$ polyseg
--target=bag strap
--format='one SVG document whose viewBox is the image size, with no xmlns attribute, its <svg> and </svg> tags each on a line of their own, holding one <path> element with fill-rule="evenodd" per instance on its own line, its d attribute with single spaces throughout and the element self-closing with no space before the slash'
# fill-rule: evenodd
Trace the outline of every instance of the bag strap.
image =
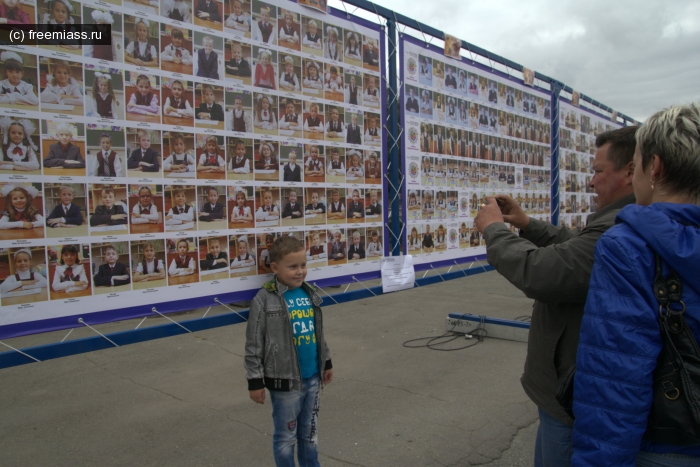
<svg viewBox="0 0 700 467">
<path fill-rule="evenodd" d="M 685 311 L 686 307 L 684 303 L 681 299 L 682 291 L 682 283 L 677 273 L 672 268 L 666 278 L 663 277 L 662 266 L 662 261 L 659 255 L 655 251 L 655 265 L 656 271 L 654 281 L 654 293 L 659 303 L 659 312 L 662 319 L 675 314 L 682 315 Z M 681 310 L 671 310 L 671 303 L 678 303 L 682 306 Z"/>
</svg>

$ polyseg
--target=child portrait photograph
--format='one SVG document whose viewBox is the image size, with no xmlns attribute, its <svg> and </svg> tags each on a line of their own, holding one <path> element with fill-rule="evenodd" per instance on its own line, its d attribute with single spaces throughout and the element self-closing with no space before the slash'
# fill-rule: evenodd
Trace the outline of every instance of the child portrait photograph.
<svg viewBox="0 0 700 467">
<path fill-rule="evenodd" d="M 229 278 L 229 255 L 227 249 L 228 237 L 225 235 L 221 236 L 208 236 L 199 238 L 199 247 L 198 252 L 199 256 L 200 278 L 201 281 L 207 281 L 225 279 Z"/>
<path fill-rule="evenodd" d="M 167 271 L 169 286 L 179 285 L 199 282 L 199 266 L 198 255 L 199 245 L 198 238 L 194 237 L 179 237 L 166 239 L 166 245 L 168 246 L 167 257 L 168 270 Z"/>
<path fill-rule="evenodd" d="M 255 204 L 254 187 L 250 186 L 227 186 L 228 192 L 227 200 L 229 217 L 228 218 L 228 229 L 242 229 L 253 228 L 255 224 L 253 215 L 256 211 Z"/>
<path fill-rule="evenodd" d="M 231 278 L 253 276 L 257 274 L 257 270 L 256 239 L 254 234 L 241 234 L 243 233 L 229 236 L 229 256 L 231 260 L 229 270 Z"/>
<path fill-rule="evenodd" d="M 35 111 L 39 111 L 39 102 L 38 59 L 36 55 L 8 50 L 0 49 L 0 108 L 15 109 Z"/>
<path fill-rule="evenodd" d="M 85 184 L 65 183 L 44 183 L 44 192 L 45 212 L 49 213 L 46 219 L 46 238 L 80 237 L 88 235 L 87 221 L 88 215 L 87 188 Z"/>
<path fill-rule="evenodd" d="M 127 172 L 125 130 L 123 127 L 118 127 L 99 124 L 88 124 L 87 129 L 87 170 L 88 176 L 113 178 L 120 177 L 126 177 Z"/>
<path fill-rule="evenodd" d="M 252 79 L 252 46 L 246 43 L 232 40 L 226 42 L 225 80 L 238 84 L 251 85 Z"/>
<path fill-rule="evenodd" d="M 133 290 L 140 290 L 148 288 L 166 287 L 166 252 L 164 240 L 140 240 L 130 242 L 131 249 L 132 285 Z"/>
<path fill-rule="evenodd" d="M 253 109 L 253 96 L 251 91 L 234 88 L 226 88 L 225 93 L 225 130 L 241 133 L 253 133 L 253 120 L 254 116 Z"/>
<path fill-rule="evenodd" d="M 121 242 L 100 242 L 91 244 L 91 255 L 93 276 L 94 294 L 107 294 L 130 291 L 131 287 L 130 255 L 129 242 L 123 241 Z"/>
<path fill-rule="evenodd" d="M 128 187 L 129 194 L 128 201 L 128 207 L 130 215 L 130 234 L 145 234 L 160 233 L 164 231 L 164 196 L 163 185 L 130 184 Z"/>
<path fill-rule="evenodd" d="M 227 227 L 227 216 L 226 187 L 213 185 L 207 186 L 206 185 L 197 187 L 198 197 L 198 222 L 199 230 L 225 230 Z"/>
<path fill-rule="evenodd" d="M 39 67 L 40 75 L 44 76 L 40 98 L 42 112 L 61 113 L 79 116 L 84 115 L 84 98 L 83 67 L 82 63 L 42 57 L 39 61 Z"/>
<path fill-rule="evenodd" d="M 273 187 L 265 186 L 256 188 L 256 198 L 255 202 L 257 210 L 255 212 L 255 221 L 256 227 L 279 227 L 281 212 L 280 203 L 281 205 L 280 191 L 280 187 Z"/>
<path fill-rule="evenodd" d="M 194 126 L 194 118 L 195 112 L 194 105 L 194 82 L 171 78 L 163 78 L 162 94 L 163 100 L 163 115 L 162 119 L 164 124 L 188 127 Z"/>
<path fill-rule="evenodd" d="M 42 120 L 42 135 L 41 152 L 44 175 L 67 176 L 86 176 L 85 151 L 86 147 L 85 134 L 85 125 L 81 123 L 71 123 L 64 121 Z"/>
<path fill-rule="evenodd" d="M 319 57 L 323 57 L 323 35 L 320 21 L 310 17 L 302 16 L 302 37 L 301 41 L 303 53 L 315 55 Z"/>
<path fill-rule="evenodd" d="M 142 128 L 126 127 L 126 134 L 127 156 L 127 164 L 128 176 L 134 178 L 162 178 L 163 174 L 161 135 L 161 130 L 151 130 Z"/>
<path fill-rule="evenodd" d="M 61 245 L 51 245 L 47 247 L 49 260 L 48 274 L 51 279 L 50 294 L 50 300 L 65 300 L 69 298 L 75 298 L 92 295 L 92 275 L 87 272 L 90 268 L 90 244 L 70 244 L 66 243 Z"/>
<path fill-rule="evenodd" d="M 164 185 L 164 197 L 165 227 L 166 232 L 183 231 L 190 231 L 196 229 L 196 222 L 195 215 L 197 208 L 196 188 L 192 185 Z"/>
<path fill-rule="evenodd" d="M 9 248 L 0 250 L 0 279 L 2 283 L 0 287 L 0 303 L 3 307 L 28 303 L 43 302 L 48 300 L 48 272 L 46 258 L 46 248 L 42 246 L 23 247 Z"/>
<path fill-rule="evenodd" d="M 227 148 L 226 152 L 227 162 L 227 179 L 232 180 L 253 180 L 253 140 L 232 136 L 228 136 L 226 139 Z"/>
<path fill-rule="evenodd" d="M 13 173 L 27 175 L 41 175 L 41 168 L 40 163 L 41 157 L 39 127 L 39 119 L 31 119 L 5 116 L 0 118 L 0 140 L 2 144 L 0 148 L 0 174 L 9 175 Z"/>
<path fill-rule="evenodd" d="M 278 46 L 297 51 L 300 51 L 301 42 L 300 15 L 292 11 L 284 9 L 280 7 L 279 12 Z"/>
<path fill-rule="evenodd" d="M 85 68 L 85 116 L 98 119 L 116 119 L 123 120 L 125 117 L 126 105 L 124 89 L 124 78 L 123 73 L 120 69 L 101 67 L 86 63 Z"/>
<path fill-rule="evenodd" d="M 188 75 L 192 75 L 194 59 L 193 54 L 193 34 L 191 30 L 163 23 L 161 26 L 160 45 L 161 55 L 161 70 Z"/>
<path fill-rule="evenodd" d="M 197 178 L 213 180 L 222 180 L 226 178 L 226 166 L 225 155 L 224 136 L 208 134 L 196 134 L 196 141 Z"/>
<path fill-rule="evenodd" d="M 224 2 L 224 12 L 225 18 L 224 27 L 224 31 L 233 35 L 247 38 L 251 38 L 251 4 L 249 0 L 228 0 Z"/>
<path fill-rule="evenodd" d="M 139 16 L 124 15 L 124 26 L 127 36 L 130 41 L 126 47 L 124 59 L 126 63 L 133 64 L 140 67 L 159 68 L 159 45 L 160 27 L 158 21 L 148 20 Z"/>
<path fill-rule="evenodd" d="M 254 153 L 254 158 L 255 180 L 262 181 L 275 181 L 279 180 L 280 163 L 279 160 L 279 143 L 267 140 L 255 140 Z"/>
<path fill-rule="evenodd" d="M 89 192 L 88 198 L 89 208 L 89 216 L 90 235 L 95 236 L 118 235 L 128 233 L 128 222 L 129 222 L 127 189 L 126 185 L 118 184 L 99 184 L 88 184 Z"/>
<path fill-rule="evenodd" d="M 224 54 L 224 41 L 221 36 L 213 35 L 195 31 L 194 36 L 194 72 L 196 76 L 207 79 L 218 80 L 224 76 L 223 70 Z M 215 3 L 215 0 L 210 3 Z"/>
<path fill-rule="evenodd" d="M 0 187 L 0 240 L 32 239 L 44 237 L 44 218 L 43 195 L 41 183 L 18 182 L 1 182 Z"/>
<path fill-rule="evenodd" d="M 126 119 L 130 121 L 157 123 L 161 123 L 160 90 L 160 76 L 143 74 L 139 72 L 127 71 L 127 82 L 125 91 L 127 103 L 126 108 Z"/>
<path fill-rule="evenodd" d="M 194 24 L 200 26 L 218 31 L 222 31 L 222 20 L 223 4 L 221 0 L 195 0 L 194 17 Z"/>
<path fill-rule="evenodd" d="M 124 61 L 124 43 L 123 16 L 120 12 L 98 9 L 83 3 L 83 20 L 84 24 L 106 24 L 110 25 L 112 38 L 112 44 L 89 44 L 83 45 L 83 56 L 100 60 L 123 63 Z M 116 3 L 121 4 L 120 0 L 112 0 Z"/>
</svg>

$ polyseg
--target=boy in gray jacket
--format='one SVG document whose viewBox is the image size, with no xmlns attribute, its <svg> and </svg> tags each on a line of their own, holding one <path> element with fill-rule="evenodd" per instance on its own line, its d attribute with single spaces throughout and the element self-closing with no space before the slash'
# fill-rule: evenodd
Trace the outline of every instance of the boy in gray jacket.
<svg viewBox="0 0 700 467">
<path fill-rule="evenodd" d="M 277 239 L 270 250 L 270 266 L 276 277 L 265 284 L 255 297 L 250 309 L 246 332 L 245 361 L 250 398 L 257 403 L 264 404 L 266 387 L 269 391 L 273 409 L 273 450 L 276 466 L 294 466 L 294 446 L 298 440 L 297 456 L 300 467 L 318 466 L 317 423 L 320 389 L 325 384 L 329 384 L 333 377 L 332 362 L 324 337 L 320 304 L 322 300 L 311 285 L 304 282 L 307 273 L 305 249 L 303 243 L 291 236 L 283 236 Z"/>
</svg>

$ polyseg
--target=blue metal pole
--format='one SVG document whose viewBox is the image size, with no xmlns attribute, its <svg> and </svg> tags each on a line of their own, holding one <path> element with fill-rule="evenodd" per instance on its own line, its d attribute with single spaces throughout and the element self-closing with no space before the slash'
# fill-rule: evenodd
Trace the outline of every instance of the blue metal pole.
<svg viewBox="0 0 700 467">
<path fill-rule="evenodd" d="M 550 162 L 552 183 L 550 188 L 551 198 L 551 203 L 550 207 L 551 215 L 551 221 L 553 225 L 559 225 L 559 181 L 560 177 L 559 164 L 560 145 L 559 130 L 559 120 L 560 116 L 559 111 L 559 98 L 564 85 L 558 81 L 552 80 L 550 84 L 552 90 L 550 108 L 551 106 L 551 160 Z"/>
<path fill-rule="evenodd" d="M 388 37 L 387 45 L 388 53 L 388 75 L 389 79 L 388 88 L 388 99 L 389 129 L 391 136 L 389 140 L 390 148 L 389 154 L 390 160 L 390 175 L 391 223 L 392 239 L 391 256 L 399 256 L 401 252 L 401 227 L 402 223 L 400 217 L 402 211 L 399 196 L 400 187 L 399 172 L 400 163 L 399 146 L 395 138 L 399 138 L 398 105 L 398 90 L 397 63 L 398 49 L 397 24 L 387 17 Z"/>
</svg>

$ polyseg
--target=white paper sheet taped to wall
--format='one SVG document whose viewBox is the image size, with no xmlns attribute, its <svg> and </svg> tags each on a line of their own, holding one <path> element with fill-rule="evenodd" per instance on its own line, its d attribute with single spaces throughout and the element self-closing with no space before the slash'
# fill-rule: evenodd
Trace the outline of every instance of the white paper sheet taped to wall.
<svg viewBox="0 0 700 467">
<path fill-rule="evenodd" d="M 410 254 L 403 256 L 382 257 L 381 261 L 381 269 L 383 293 L 393 292 L 401 290 L 413 288 L 415 280 L 415 272 L 413 264 L 413 258 Z"/>
</svg>

